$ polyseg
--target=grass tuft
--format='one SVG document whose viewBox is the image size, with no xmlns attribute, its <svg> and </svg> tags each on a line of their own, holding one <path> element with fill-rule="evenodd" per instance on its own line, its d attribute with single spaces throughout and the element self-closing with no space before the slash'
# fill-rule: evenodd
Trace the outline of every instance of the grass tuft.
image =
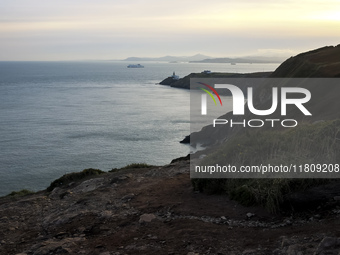
<svg viewBox="0 0 340 255">
<path fill-rule="evenodd" d="M 144 168 L 156 167 L 154 165 L 150 165 L 145 163 L 133 163 L 126 165 L 126 166 L 119 169 L 118 168 L 114 168 L 108 172 L 118 172 L 119 170 L 128 169 Z"/>
<path fill-rule="evenodd" d="M 23 189 L 19 191 L 14 191 L 7 195 L 8 196 L 14 197 L 15 196 L 23 196 L 31 194 L 33 194 L 36 192 L 27 189 Z"/>
<path fill-rule="evenodd" d="M 80 180 L 86 177 L 91 176 L 103 174 L 106 173 L 103 171 L 98 169 L 88 168 L 90 169 L 86 169 L 80 172 L 75 172 L 63 175 L 63 176 L 53 181 L 47 189 L 47 191 L 52 191 L 54 188 L 62 186 L 70 183 L 76 181 Z"/>
</svg>

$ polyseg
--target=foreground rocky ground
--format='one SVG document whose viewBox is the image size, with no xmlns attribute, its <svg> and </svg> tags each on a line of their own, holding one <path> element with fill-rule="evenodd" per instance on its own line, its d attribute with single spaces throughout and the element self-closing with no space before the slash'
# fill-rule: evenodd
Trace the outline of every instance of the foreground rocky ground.
<svg viewBox="0 0 340 255">
<path fill-rule="evenodd" d="M 340 254 L 340 205 L 337 200 L 329 201 L 314 211 L 292 214 L 272 215 L 260 208 L 242 206 L 224 196 L 206 194 L 194 192 L 190 182 L 188 161 L 182 161 L 165 166 L 142 169 L 128 169 L 84 179 L 62 187 L 57 187 L 51 192 L 44 191 L 21 197 L 0 197 L 0 254 L 93 254 L 110 255 L 133 254 L 184 254 L 188 255 L 201 254 L 287 254 L 291 255 L 312 254 Z"/>
</svg>

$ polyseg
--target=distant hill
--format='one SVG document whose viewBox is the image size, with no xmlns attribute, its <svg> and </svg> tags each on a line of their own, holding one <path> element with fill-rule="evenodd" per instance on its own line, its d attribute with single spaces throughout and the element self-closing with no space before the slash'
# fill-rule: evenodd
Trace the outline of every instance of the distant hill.
<svg viewBox="0 0 340 255">
<path fill-rule="evenodd" d="M 129 57 L 121 61 L 129 61 L 133 62 L 144 61 L 157 61 L 176 62 L 183 62 L 200 61 L 204 59 L 208 59 L 212 57 L 200 54 L 197 54 L 193 56 L 165 56 L 156 58 L 142 57 Z"/>
<path fill-rule="evenodd" d="M 146 57 L 129 57 L 125 59 L 121 60 L 124 61 L 136 62 L 147 61 L 153 61 L 176 62 L 180 62 L 201 63 L 281 63 L 285 60 L 284 58 L 276 57 L 255 56 L 251 56 L 235 58 L 230 58 L 226 57 L 222 58 L 212 58 L 212 57 L 200 54 L 197 54 L 193 56 L 166 56 L 154 58 Z"/>
<path fill-rule="evenodd" d="M 192 63 L 281 63 L 284 59 L 277 57 L 271 57 L 255 56 L 254 57 L 250 57 L 230 58 L 212 58 L 196 61 L 189 61 Z"/>
</svg>

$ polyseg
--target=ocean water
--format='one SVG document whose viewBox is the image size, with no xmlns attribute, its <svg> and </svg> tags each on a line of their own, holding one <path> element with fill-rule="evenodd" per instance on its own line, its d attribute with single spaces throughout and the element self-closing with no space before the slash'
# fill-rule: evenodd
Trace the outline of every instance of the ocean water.
<svg viewBox="0 0 340 255">
<path fill-rule="evenodd" d="M 171 160 L 188 154 L 190 150 L 189 146 L 178 143 L 190 132 L 189 119 L 189 91 L 155 84 L 175 72 L 181 77 L 193 72 L 198 72 L 208 69 L 213 71 L 236 72 L 274 71 L 278 64 L 246 64 L 233 66 L 225 64 L 164 63 L 148 62 L 142 63 L 146 68 L 132 69 L 127 67 L 128 63 L 120 61 L 88 62 L 0 62 L 0 196 L 5 195 L 14 190 L 29 189 L 36 191 L 46 188 L 50 182 L 64 174 L 90 168 L 96 168 L 106 171 L 133 163 L 145 163 L 157 165 L 169 164 Z"/>
</svg>

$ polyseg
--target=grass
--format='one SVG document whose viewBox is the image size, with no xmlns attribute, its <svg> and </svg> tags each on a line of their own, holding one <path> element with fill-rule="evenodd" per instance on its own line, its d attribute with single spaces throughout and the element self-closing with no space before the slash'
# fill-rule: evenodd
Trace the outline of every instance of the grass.
<svg viewBox="0 0 340 255">
<path fill-rule="evenodd" d="M 145 168 L 155 167 L 153 166 L 155 165 L 151 165 L 144 163 L 133 163 L 126 165 L 126 166 L 119 169 L 118 168 L 114 168 L 108 172 L 116 172 L 120 170 L 127 169 Z"/>
<path fill-rule="evenodd" d="M 23 189 L 19 191 L 14 191 L 7 195 L 8 196 L 12 197 L 23 196 L 31 194 L 33 194 L 36 192 L 27 189 Z"/>
<path fill-rule="evenodd" d="M 75 172 L 63 175 L 63 176 L 53 181 L 47 189 L 47 191 L 52 191 L 54 188 L 62 186 L 70 183 L 76 181 L 80 180 L 89 176 L 93 176 L 102 174 L 106 173 L 103 171 L 98 169 L 88 168 L 90 169 L 86 169 L 80 172 Z"/>
<path fill-rule="evenodd" d="M 226 165 L 230 164 L 235 166 L 268 164 L 277 165 L 282 164 L 286 165 L 291 164 L 322 163 L 339 163 L 340 155 L 340 120 L 334 120 L 311 124 L 301 124 L 296 128 L 285 131 L 280 130 L 272 131 L 250 132 L 248 131 L 236 136 L 225 143 L 216 151 L 203 159 L 200 165 Z M 281 178 L 279 179 L 193 179 L 192 182 L 194 189 L 211 193 L 225 193 L 229 195 L 231 199 L 236 200 L 245 205 L 260 205 L 265 207 L 271 212 L 276 212 L 279 210 L 285 195 L 292 192 L 305 190 L 310 187 L 320 185 L 330 180 L 322 179 L 291 179 Z"/>
<path fill-rule="evenodd" d="M 92 176 L 98 175 L 107 173 L 103 171 L 98 169 L 89 168 L 84 170 L 80 172 L 75 172 L 63 175 L 63 176 L 53 181 L 47 189 L 47 191 L 52 191 L 54 188 L 66 185 L 72 182 L 80 180 L 87 177 Z M 141 168 L 145 168 L 154 167 L 151 165 L 149 165 L 145 163 L 133 163 L 119 169 L 115 168 L 109 171 L 110 172 L 116 172 L 123 169 Z"/>
</svg>

